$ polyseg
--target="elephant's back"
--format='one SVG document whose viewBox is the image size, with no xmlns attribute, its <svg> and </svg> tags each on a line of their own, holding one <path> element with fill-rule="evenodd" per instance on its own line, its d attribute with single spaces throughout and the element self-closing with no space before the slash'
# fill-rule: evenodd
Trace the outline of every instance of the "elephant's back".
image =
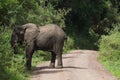
<svg viewBox="0 0 120 80">
<path fill-rule="evenodd" d="M 58 26 L 54 24 L 48 24 L 44 26 L 40 26 L 40 30 L 43 32 L 54 31 L 56 30 Z"/>
<path fill-rule="evenodd" d="M 55 24 L 48 24 L 44 26 L 41 26 L 40 28 L 40 32 L 43 33 L 48 33 L 52 35 L 55 35 L 59 37 L 66 36 L 66 34 L 62 29 L 62 28 Z"/>
</svg>

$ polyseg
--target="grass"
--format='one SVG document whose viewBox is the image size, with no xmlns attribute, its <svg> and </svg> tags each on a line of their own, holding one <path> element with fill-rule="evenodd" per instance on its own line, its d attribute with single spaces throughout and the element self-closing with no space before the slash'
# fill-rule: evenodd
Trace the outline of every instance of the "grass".
<svg viewBox="0 0 120 80">
<path fill-rule="evenodd" d="M 110 72 L 118 78 L 120 79 L 120 62 L 119 61 L 115 62 L 111 61 L 101 61 L 101 62 L 109 72 Z"/>
</svg>

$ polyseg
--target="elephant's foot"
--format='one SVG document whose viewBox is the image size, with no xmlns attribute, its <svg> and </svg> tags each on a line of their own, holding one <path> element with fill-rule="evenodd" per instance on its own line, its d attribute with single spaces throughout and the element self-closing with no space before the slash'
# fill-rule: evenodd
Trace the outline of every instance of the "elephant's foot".
<svg viewBox="0 0 120 80">
<path fill-rule="evenodd" d="M 49 67 L 51 68 L 55 68 L 55 63 L 50 63 Z"/>
<path fill-rule="evenodd" d="M 31 64 L 27 63 L 26 64 L 26 68 L 29 72 L 31 69 Z"/>
<path fill-rule="evenodd" d="M 28 71 L 31 71 L 31 68 L 27 68 Z"/>
<path fill-rule="evenodd" d="M 30 71 L 31 70 L 31 66 L 26 66 L 26 70 Z"/>
<path fill-rule="evenodd" d="M 63 68 L 63 66 L 62 65 L 59 65 L 55 68 L 61 69 L 59 68 Z"/>
</svg>

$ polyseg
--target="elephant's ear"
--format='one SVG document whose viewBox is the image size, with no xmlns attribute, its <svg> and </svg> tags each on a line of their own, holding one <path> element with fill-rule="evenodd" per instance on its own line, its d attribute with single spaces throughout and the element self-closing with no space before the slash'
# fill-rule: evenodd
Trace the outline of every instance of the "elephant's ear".
<svg viewBox="0 0 120 80">
<path fill-rule="evenodd" d="M 36 37 L 38 34 L 38 27 L 34 24 L 28 24 L 24 25 L 25 27 L 24 31 L 25 29 L 24 39 L 26 44 L 28 44 L 33 41 L 34 41 Z"/>
</svg>

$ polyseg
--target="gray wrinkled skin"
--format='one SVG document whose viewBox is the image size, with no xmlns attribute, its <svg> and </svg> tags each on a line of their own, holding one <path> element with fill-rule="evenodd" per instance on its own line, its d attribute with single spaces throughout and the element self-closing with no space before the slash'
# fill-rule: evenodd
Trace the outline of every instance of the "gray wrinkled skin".
<svg viewBox="0 0 120 80">
<path fill-rule="evenodd" d="M 64 67 L 63 66 L 62 59 L 62 51 L 64 43 L 64 42 L 67 38 L 66 34 L 65 33 L 59 26 L 54 24 L 50 24 L 43 26 L 39 26 L 39 27 L 32 23 L 27 23 L 27 24 L 20 26 L 15 26 L 11 37 L 11 46 L 13 47 L 14 51 L 14 53 L 17 53 L 16 44 L 19 43 L 17 44 L 22 44 L 24 42 L 26 45 L 26 66 L 29 71 L 31 68 L 31 64 L 32 56 L 34 52 L 34 51 L 39 50 L 47 51 L 51 52 L 51 60 L 50 67 L 55 67 L 55 63 L 56 55 L 58 59 L 58 63 L 57 67 L 60 68 Z"/>
</svg>

